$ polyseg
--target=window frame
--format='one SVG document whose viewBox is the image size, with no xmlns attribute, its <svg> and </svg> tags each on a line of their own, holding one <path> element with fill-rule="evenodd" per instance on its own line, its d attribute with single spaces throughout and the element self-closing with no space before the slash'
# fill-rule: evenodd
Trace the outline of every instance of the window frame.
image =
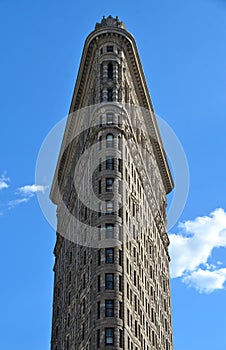
<svg viewBox="0 0 226 350">
<path fill-rule="evenodd" d="M 114 146 L 114 135 L 112 133 L 108 133 L 106 136 L 106 148 L 113 148 Z"/>
<path fill-rule="evenodd" d="M 114 264 L 114 248 L 105 248 L 105 263 L 108 264 Z"/>
<path fill-rule="evenodd" d="M 105 290 L 114 290 L 114 273 L 105 273 Z M 108 280 L 109 277 L 111 277 L 111 280 Z"/>
<path fill-rule="evenodd" d="M 112 157 L 107 157 L 106 160 L 106 170 L 114 170 L 114 158 Z"/>
<path fill-rule="evenodd" d="M 105 346 L 114 346 L 114 328 L 112 327 L 109 327 L 105 328 Z"/>
<path fill-rule="evenodd" d="M 114 224 L 112 223 L 109 223 L 105 224 L 105 237 L 106 239 L 110 239 L 114 238 Z M 110 228 L 111 226 L 111 230 Z"/>
<path fill-rule="evenodd" d="M 114 299 L 106 299 L 105 302 L 105 317 L 114 317 Z"/>
<path fill-rule="evenodd" d="M 111 200 L 106 200 L 105 203 L 105 214 L 108 215 L 113 215 L 114 213 L 114 202 Z"/>
<path fill-rule="evenodd" d="M 114 178 L 109 178 L 107 177 L 105 181 L 105 191 L 110 193 L 114 192 L 113 191 Z"/>
</svg>

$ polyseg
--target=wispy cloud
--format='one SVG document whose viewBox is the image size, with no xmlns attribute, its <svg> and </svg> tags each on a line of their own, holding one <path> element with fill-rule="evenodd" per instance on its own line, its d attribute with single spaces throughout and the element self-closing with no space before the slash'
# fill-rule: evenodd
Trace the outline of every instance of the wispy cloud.
<svg viewBox="0 0 226 350">
<path fill-rule="evenodd" d="M 21 199 L 12 200 L 8 202 L 8 209 L 12 209 L 22 203 L 28 202 L 29 200 L 29 198 L 19 198 Z"/>
<path fill-rule="evenodd" d="M 30 201 L 30 200 L 36 193 L 40 192 L 44 193 L 46 189 L 49 186 L 38 185 L 35 184 L 31 185 L 27 185 L 17 188 L 16 192 L 14 193 L 18 196 L 22 197 L 8 202 L 8 208 L 9 210 L 12 209 L 21 204 Z"/>
<path fill-rule="evenodd" d="M 19 187 L 17 190 L 18 193 L 26 196 L 31 197 L 36 193 L 40 192 L 44 193 L 47 187 L 48 186 L 38 185 L 32 184 L 34 185 L 26 185 L 22 187 Z"/>
<path fill-rule="evenodd" d="M 173 278 L 182 277 L 183 282 L 196 289 L 200 292 L 210 293 L 217 289 L 222 289 L 226 280 L 226 268 L 220 268 L 220 269 L 209 261 L 211 257 L 213 250 L 220 247 L 226 248 L 226 213 L 222 208 L 217 209 L 208 216 L 198 217 L 193 220 L 189 220 L 184 223 L 179 224 L 179 234 L 170 234 L 171 276 Z M 217 262 L 217 266 L 221 264 L 221 262 Z"/>
<path fill-rule="evenodd" d="M 4 174 L 1 174 L 0 179 L 0 192 L 3 188 L 4 189 L 9 187 L 10 178 L 8 177 L 6 177 L 6 173 L 2 173 Z"/>
</svg>

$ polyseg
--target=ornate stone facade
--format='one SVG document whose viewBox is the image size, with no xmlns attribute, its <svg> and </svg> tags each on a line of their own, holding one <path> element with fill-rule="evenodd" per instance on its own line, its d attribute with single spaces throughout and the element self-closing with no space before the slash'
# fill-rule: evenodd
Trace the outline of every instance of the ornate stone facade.
<svg viewBox="0 0 226 350">
<path fill-rule="evenodd" d="M 55 248 L 53 317 L 52 328 L 51 350 L 82 350 L 105 349 L 152 350 L 173 350 L 172 335 L 169 276 L 168 236 L 166 226 L 166 194 L 172 190 L 173 183 L 160 136 L 134 38 L 125 28 L 124 23 L 110 16 L 96 24 L 95 29 L 86 39 L 59 158 L 51 191 L 51 199 L 57 206 L 58 229 Z"/>
</svg>

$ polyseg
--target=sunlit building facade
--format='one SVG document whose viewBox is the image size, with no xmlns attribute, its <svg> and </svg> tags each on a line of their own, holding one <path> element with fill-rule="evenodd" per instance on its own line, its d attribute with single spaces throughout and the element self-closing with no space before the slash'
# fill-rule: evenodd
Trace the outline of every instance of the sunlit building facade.
<svg viewBox="0 0 226 350">
<path fill-rule="evenodd" d="M 57 238 L 55 247 L 54 286 L 51 350 L 91 350 L 98 349 L 121 350 L 173 350 L 169 277 L 168 238 L 166 224 L 166 194 L 173 189 L 173 182 L 160 136 L 154 112 L 134 38 L 119 19 L 109 16 L 96 25 L 95 30 L 86 38 L 72 101 L 51 191 L 51 199 L 57 206 Z"/>
</svg>

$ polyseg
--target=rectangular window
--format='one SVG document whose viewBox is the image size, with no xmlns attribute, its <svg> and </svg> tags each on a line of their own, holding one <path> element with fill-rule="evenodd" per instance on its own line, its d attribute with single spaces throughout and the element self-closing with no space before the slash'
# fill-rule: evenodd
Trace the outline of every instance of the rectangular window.
<svg viewBox="0 0 226 350">
<path fill-rule="evenodd" d="M 99 248 L 98 253 L 98 265 L 102 264 L 101 263 L 101 251 Z"/>
<path fill-rule="evenodd" d="M 110 345 L 114 345 L 114 328 L 105 328 L 105 344 L 106 346 Z"/>
<path fill-rule="evenodd" d="M 122 172 L 122 159 L 119 158 L 118 161 L 118 171 L 121 172 Z"/>
<path fill-rule="evenodd" d="M 107 92 L 107 100 L 108 102 L 112 102 L 113 100 L 113 89 L 108 89 Z"/>
<path fill-rule="evenodd" d="M 107 123 L 108 125 L 113 124 L 113 114 L 107 114 Z"/>
<path fill-rule="evenodd" d="M 98 275 L 97 280 L 97 291 L 100 292 L 100 275 Z"/>
<path fill-rule="evenodd" d="M 118 136 L 118 149 L 121 150 L 122 148 L 122 140 L 120 136 Z M 119 171 L 120 171 L 120 170 L 119 169 Z"/>
<path fill-rule="evenodd" d="M 119 318 L 122 319 L 123 313 L 123 309 L 122 304 L 123 306 L 122 302 L 119 302 Z"/>
<path fill-rule="evenodd" d="M 136 271 L 134 271 L 134 286 L 136 286 L 136 282 L 137 280 L 136 275 Z"/>
<path fill-rule="evenodd" d="M 85 309 L 86 305 L 85 297 L 84 297 L 82 302 L 82 306 L 83 314 L 85 313 Z"/>
<path fill-rule="evenodd" d="M 136 312 L 137 310 L 137 296 L 135 293 L 134 298 L 134 306 Z"/>
<path fill-rule="evenodd" d="M 119 275 L 119 291 L 122 291 L 122 277 L 123 276 Z"/>
<path fill-rule="evenodd" d="M 111 300 L 105 300 L 105 317 L 114 317 L 114 300 L 110 299 Z"/>
<path fill-rule="evenodd" d="M 114 46 L 111 45 L 107 46 L 107 52 L 113 52 L 113 47 Z"/>
<path fill-rule="evenodd" d="M 107 148 L 111 148 L 114 147 L 114 138 L 113 134 L 108 134 L 106 137 L 106 146 Z"/>
<path fill-rule="evenodd" d="M 105 238 L 108 239 L 113 239 L 114 237 L 114 224 L 106 224 L 105 227 Z"/>
<path fill-rule="evenodd" d="M 100 346 L 100 330 L 97 330 L 97 348 L 101 347 Z"/>
<path fill-rule="evenodd" d="M 136 319 L 135 322 L 135 337 L 138 337 L 138 327 Z"/>
<path fill-rule="evenodd" d="M 113 187 L 114 179 L 112 178 L 106 178 L 106 192 L 113 192 Z"/>
<path fill-rule="evenodd" d="M 114 158 L 112 157 L 107 157 L 106 160 L 106 170 L 114 170 Z"/>
<path fill-rule="evenodd" d="M 69 350 L 69 337 L 67 337 L 66 344 L 66 350 Z M 82 334 L 83 336 L 83 333 Z M 84 339 L 84 338 L 83 337 L 83 339 Z"/>
<path fill-rule="evenodd" d="M 106 273 L 105 276 L 105 289 L 109 290 L 113 290 L 114 288 L 114 274 L 112 273 Z"/>
<path fill-rule="evenodd" d="M 113 264 L 114 262 L 114 248 L 106 248 L 105 251 L 105 263 Z"/>
<path fill-rule="evenodd" d="M 97 319 L 100 319 L 100 301 L 98 301 L 97 304 Z"/>
<path fill-rule="evenodd" d="M 98 193 L 101 194 L 101 180 L 99 180 L 98 183 Z"/>
<path fill-rule="evenodd" d="M 102 136 L 100 136 L 98 140 L 99 144 L 99 150 L 103 149 L 102 148 Z"/>
<path fill-rule="evenodd" d="M 82 325 L 82 340 L 84 340 L 85 332 L 84 322 Z M 69 350 L 69 348 L 67 349 Z"/>
<path fill-rule="evenodd" d="M 120 328 L 119 333 L 119 345 L 122 349 L 123 345 L 123 332 Z"/>
<path fill-rule="evenodd" d="M 106 215 L 112 215 L 114 213 L 113 202 L 109 200 L 107 200 L 106 203 Z"/>
<path fill-rule="evenodd" d="M 119 265 L 122 266 L 122 250 L 119 250 Z"/>
</svg>

